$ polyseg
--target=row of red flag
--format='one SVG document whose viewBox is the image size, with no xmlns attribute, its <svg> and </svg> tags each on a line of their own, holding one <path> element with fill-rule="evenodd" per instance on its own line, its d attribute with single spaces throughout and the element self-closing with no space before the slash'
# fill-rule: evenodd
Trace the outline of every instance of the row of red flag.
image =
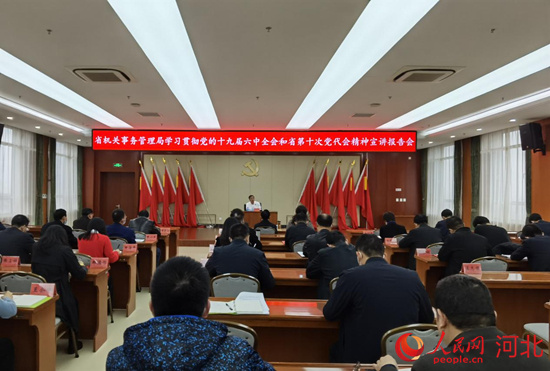
<svg viewBox="0 0 550 371">
<path fill-rule="evenodd" d="M 330 205 L 334 205 L 338 213 L 338 226 L 340 230 L 345 230 L 348 228 L 346 220 L 346 211 L 350 217 L 352 229 L 358 228 L 357 209 L 358 205 L 361 209 L 361 215 L 366 219 L 367 229 L 374 229 L 374 224 L 370 196 L 368 186 L 368 160 L 365 164 L 354 190 L 354 182 L 352 170 L 353 164 L 351 166 L 344 185 L 342 185 L 340 166 L 339 165 L 332 182 L 329 187 L 329 178 L 327 170 L 328 160 L 316 186 L 315 183 L 314 164 L 312 167 L 300 196 L 299 202 L 304 205 L 309 210 L 311 222 L 315 225 L 319 206 L 323 213 L 331 214 Z"/>
<path fill-rule="evenodd" d="M 175 203 L 173 221 L 172 225 L 184 227 L 197 227 L 196 206 L 204 202 L 204 197 L 194 170 L 192 165 L 190 165 L 190 173 L 189 188 L 186 182 L 180 165 L 178 161 L 178 172 L 175 185 L 169 172 L 166 165 L 162 181 L 158 174 L 155 164 L 153 162 L 153 171 L 150 184 L 140 161 L 141 169 L 139 210 L 143 210 L 150 206 L 150 219 L 163 226 L 170 226 L 170 204 Z M 158 217 L 159 204 L 163 204 L 162 219 Z M 184 204 L 187 204 L 187 219 L 185 216 Z"/>
</svg>

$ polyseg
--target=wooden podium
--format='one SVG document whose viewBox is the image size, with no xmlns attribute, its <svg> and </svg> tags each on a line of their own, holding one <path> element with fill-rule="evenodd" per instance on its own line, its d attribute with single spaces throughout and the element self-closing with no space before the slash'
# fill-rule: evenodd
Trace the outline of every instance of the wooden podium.
<svg viewBox="0 0 550 371">
<path fill-rule="evenodd" d="M 244 211 L 244 221 L 248 224 L 250 228 L 254 228 L 254 226 L 262 220 L 260 215 L 261 211 Z M 278 216 L 278 212 L 276 211 L 270 211 L 270 216 L 269 221 L 275 225 L 277 225 Z"/>
</svg>

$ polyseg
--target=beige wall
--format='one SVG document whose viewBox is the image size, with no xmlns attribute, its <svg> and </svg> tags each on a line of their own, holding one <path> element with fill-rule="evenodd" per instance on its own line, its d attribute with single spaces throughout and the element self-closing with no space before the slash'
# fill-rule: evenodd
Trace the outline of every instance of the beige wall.
<svg viewBox="0 0 550 371">
<path fill-rule="evenodd" d="M 195 170 L 206 201 L 197 207 L 200 223 L 209 223 L 208 218 L 199 214 L 215 214 L 216 218 L 215 224 L 222 224 L 232 208 L 242 208 L 247 201 L 250 194 L 254 194 L 257 201 L 261 202 L 264 209 L 278 212 L 281 224 L 286 224 L 286 218 L 293 214 L 313 160 L 316 160 L 315 168 L 316 182 L 318 181 L 327 159 L 330 159 L 328 170 L 330 182 L 332 182 L 339 161 L 342 160 L 341 169 L 343 182 L 354 159 L 355 163 L 353 169 L 354 179 L 358 178 L 360 171 L 359 155 L 349 156 L 335 156 L 243 155 L 144 155 L 144 167 L 149 180 L 152 172 L 151 157 L 154 161 L 161 179 L 164 172 L 163 156 L 175 184 L 177 169 L 176 159 L 180 161 L 181 167 L 187 182 L 189 182 L 189 161 L 191 161 Z M 259 165 L 259 175 L 251 177 L 242 175 L 242 171 L 249 171 L 243 166 L 253 158 Z"/>
</svg>

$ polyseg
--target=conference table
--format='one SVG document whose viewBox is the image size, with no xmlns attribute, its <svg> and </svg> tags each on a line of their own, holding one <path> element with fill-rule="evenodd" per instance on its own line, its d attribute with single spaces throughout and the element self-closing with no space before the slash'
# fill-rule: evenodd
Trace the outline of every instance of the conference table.
<svg viewBox="0 0 550 371">
<path fill-rule="evenodd" d="M 258 345 L 257 349 L 261 357 L 268 362 L 276 361 L 281 362 L 329 362 L 329 347 L 338 340 L 338 322 L 327 322 L 321 312 L 327 300 L 266 299 L 270 311 L 270 315 L 209 315 L 208 319 L 220 321 L 229 321 L 243 324 L 252 327 L 258 335 Z M 210 301 L 231 301 L 231 298 L 211 298 Z"/>
<path fill-rule="evenodd" d="M 177 246 L 208 246 L 215 243 L 215 239 L 219 233 L 219 228 L 180 228 L 178 233 Z"/>
<path fill-rule="evenodd" d="M 302 257 L 297 253 L 293 252 L 265 252 L 268 263 L 271 268 L 304 268 L 307 266 L 308 258 Z"/>
<path fill-rule="evenodd" d="M 13 343 L 15 351 L 15 371 L 54 371 L 56 368 L 56 352 L 57 348 L 56 343 L 55 318 L 55 302 L 60 298 L 56 295 L 55 297 L 49 299 L 35 308 L 18 308 L 16 315 L 9 319 L 0 319 L 0 337 L 10 339 Z"/>
<path fill-rule="evenodd" d="M 276 283 L 275 287 L 265 292 L 265 296 L 271 298 L 305 299 L 313 299 L 317 298 L 317 291 L 319 280 L 315 279 L 308 279 L 306 276 L 306 268 L 270 268 L 272 274 Z"/>
<path fill-rule="evenodd" d="M 409 251 L 411 250 L 408 248 L 401 248 L 396 244 L 392 244 L 384 243 L 385 249 L 385 258 L 388 263 L 394 265 L 406 268 L 408 267 Z"/>
<path fill-rule="evenodd" d="M 137 242 L 138 249 L 139 253 L 138 272 L 140 285 L 142 287 L 149 287 L 151 279 L 156 269 L 157 255 L 157 242 Z"/>
<path fill-rule="evenodd" d="M 269 240 L 265 240 L 262 235 L 262 237 L 261 241 L 263 248 L 261 249 L 265 252 L 287 252 L 289 251 L 285 245 L 283 241 Z"/>
<path fill-rule="evenodd" d="M 137 264 L 137 256 L 138 252 L 121 254 L 118 261 L 110 265 L 111 286 L 112 290 L 111 296 L 113 309 L 122 309 L 126 311 L 127 318 L 135 310 L 136 304 L 136 286 Z"/>
<path fill-rule="evenodd" d="M 178 250 L 177 252 L 178 244 L 178 239 L 180 228 L 180 227 L 171 226 L 168 240 L 168 259 L 177 256 Z"/>
</svg>

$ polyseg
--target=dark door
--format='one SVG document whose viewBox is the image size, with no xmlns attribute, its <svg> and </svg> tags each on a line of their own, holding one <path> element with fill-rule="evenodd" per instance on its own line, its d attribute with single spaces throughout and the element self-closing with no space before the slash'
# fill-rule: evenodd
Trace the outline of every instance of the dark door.
<svg viewBox="0 0 550 371">
<path fill-rule="evenodd" d="M 138 208 L 135 187 L 135 174 L 132 172 L 101 172 L 100 179 L 100 205 L 99 216 L 104 219 L 107 225 L 112 224 L 112 219 L 111 214 L 114 209 L 118 207 L 122 208 L 126 213 L 128 221 L 132 218 L 134 218 Z"/>
</svg>

